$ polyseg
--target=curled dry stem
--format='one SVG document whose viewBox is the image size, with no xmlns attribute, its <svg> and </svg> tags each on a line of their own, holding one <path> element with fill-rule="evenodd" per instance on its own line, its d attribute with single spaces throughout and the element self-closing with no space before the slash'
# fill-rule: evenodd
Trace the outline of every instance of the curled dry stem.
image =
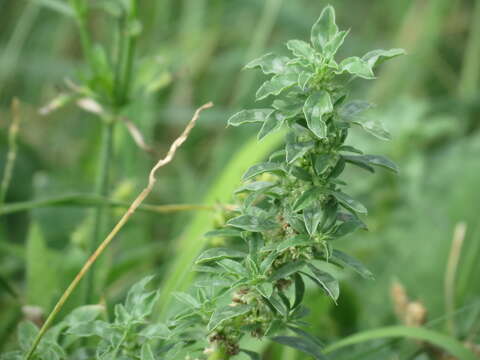
<svg viewBox="0 0 480 360">
<path fill-rule="evenodd" d="M 151 192 L 156 182 L 156 172 L 162 167 L 171 162 L 178 148 L 184 143 L 194 126 L 199 117 L 201 111 L 212 107 L 213 103 L 210 102 L 197 109 L 194 115 L 180 136 L 173 142 L 164 158 L 158 161 L 149 174 L 148 186 L 139 194 L 122 217 L 103 241 L 89 258 L 71 283 L 62 295 L 49 315 L 36 337 L 29 351 L 26 356 L 26 360 L 31 359 L 36 349 L 42 338 L 68 299 L 84 276 L 97 259 L 103 252 L 113 239 L 126 223 L 140 205 Z"/>
</svg>

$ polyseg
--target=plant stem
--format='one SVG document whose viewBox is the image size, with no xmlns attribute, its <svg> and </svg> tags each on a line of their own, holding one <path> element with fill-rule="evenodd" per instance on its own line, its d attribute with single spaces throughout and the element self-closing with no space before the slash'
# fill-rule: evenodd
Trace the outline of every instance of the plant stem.
<svg viewBox="0 0 480 360">
<path fill-rule="evenodd" d="M 18 148 L 17 143 L 17 136 L 19 129 L 20 118 L 19 107 L 19 103 L 18 99 L 14 98 L 12 102 L 12 111 L 13 119 L 10 127 L 8 133 L 8 151 L 6 159 L 6 163 L 2 180 L 0 190 L 0 208 L 2 208 L 5 201 L 6 197 L 13 173 Z"/>
<path fill-rule="evenodd" d="M 30 201 L 11 203 L 4 205 L 0 210 L 0 216 L 34 209 L 38 208 L 67 206 L 72 207 L 96 207 L 102 204 L 106 206 L 117 208 L 129 208 L 130 202 L 114 200 L 104 197 L 88 194 L 70 194 L 60 196 Z M 214 211 L 217 206 L 204 204 L 168 204 L 164 205 L 146 204 L 139 206 L 138 211 L 154 213 L 170 213 L 186 211 L 205 210 Z M 235 207 L 233 205 L 225 204 L 218 207 L 228 209 Z"/>
<path fill-rule="evenodd" d="M 100 160 L 97 174 L 95 194 L 104 198 L 107 195 L 109 187 L 109 173 L 113 147 L 113 137 L 115 118 L 116 117 L 103 121 L 102 138 L 100 152 Z M 98 246 L 102 238 L 103 229 L 107 206 L 104 204 L 100 204 L 96 209 L 94 215 L 95 219 L 94 220 L 93 235 L 90 244 L 89 253 L 92 253 Z M 94 302 L 94 289 L 95 267 L 93 267 L 87 277 L 86 292 L 86 303 L 88 304 Z"/>
</svg>

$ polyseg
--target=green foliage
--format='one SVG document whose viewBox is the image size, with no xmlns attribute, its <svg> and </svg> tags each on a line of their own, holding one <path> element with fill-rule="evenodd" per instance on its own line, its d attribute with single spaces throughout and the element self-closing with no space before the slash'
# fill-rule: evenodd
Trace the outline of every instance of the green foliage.
<svg viewBox="0 0 480 360">
<path fill-rule="evenodd" d="M 397 166 L 385 157 L 376 155 L 365 155 L 359 150 L 345 144 L 350 127 L 358 123 L 370 133 L 381 126 L 368 126 L 368 120 L 358 119 L 357 115 L 371 106 L 357 101 L 347 101 L 347 89 L 344 85 L 354 78 L 372 79 L 374 68 L 380 61 L 402 54 L 401 50 L 377 51 L 367 54 L 364 58 L 350 57 L 337 64 L 333 57 L 348 33 L 337 30 L 333 7 L 327 7 L 311 30 L 311 44 L 298 40 L 288 41 L 287 46 L 293 57 L 278 57 L 268 54 L 247 64 L 246 68 L 259 68 L 272 78 L 262 84 L 256 94 L 257 100 L 275 97 L 270 108 L 244 110 L 230 117 L 228 124 L 234 126 L 250 123 L 261 123 L 259 139 L 284 126 L 288 129 L 284 149 L 272 155 L 268 161 L 251 166 L 242 177 L 245 183 L 236 193 L 241 201 L 238 211 L 234 211 L 224 228 L 205 234 L 209 236 L 225 236 L 241 239 L 246 244 L 238 249 L 225 247 L 208 249 L 197 258 L 197 270 L 202 274 L 197 284 L 199 290 L 196 301 L 188 294 L 182 295 L 180 300 L 191 308 L 173 317 L 172 332 L 180 330 L 180 339 L 189 339 L 184 347 L 190 354 L 212 353 L 212 358 L 220 354 L 227 358 L 240 353 L 239 341 L 247 334 L 255 338 L 271 337 L 276 341 L 307 353 L 318 359 L 322 358 L 320 345 L 303 331 L 297 331 L 297 337 L 279 335 L 300 327 L 307 310 L 302 305 L 306 280 L 314 281 L 334 302 L 340 297 L 339 283 L 335 276 L 316 264 L 320 261 L 352 268 L 364 277 L 371 278 L 372 274 L 357 260 L 333 247 L 332 241 L 365 226 L 358 216 L 367 213 L 365 206 L 341 190 L 346 184 L 339 179 L 347 164 L 353 164 L 373 172 L 376 165 L 397 172 Z"/>
</svg>

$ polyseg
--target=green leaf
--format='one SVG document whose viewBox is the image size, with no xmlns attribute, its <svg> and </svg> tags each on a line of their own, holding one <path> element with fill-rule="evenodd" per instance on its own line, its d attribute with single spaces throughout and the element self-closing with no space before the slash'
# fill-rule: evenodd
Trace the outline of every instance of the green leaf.
<svg viewBox="0 0 480 360">
<path fill-rule="evenodd" d="M 71 325 L 78 323 L 86 322 L 90 322 L 97 318 L 102 312 L 105 312 L 105 307 L 102 305 L 85 305 L 75 309 L 66 317 L 64 321 Z"/>
<path fill-rule="evenodd" d="M 242 233 L 243 232 L 236 229 L 228 228 L 223 228 L 221 229 L 213 230 L 208 232 L 203 235 L 208 238 L 211 237 L 241 237 Z"/>
<path fill-rule="evenodd" d="M 324 50 L 324 54 L 328 57 L 333 57 L 342 45 L 346 37 L 349 33 L 349 30 L 345 31 L 341 31 L 339 32 L 325 45 Z"/>
<path fill-rule="evenodd" d="M 157 339 L 168 339 L 172 334 L 172 333 L 166 325 L 162 323 L 155 323 L 147 326 L 143 329 L 142 329 L 138 335 L 145 338 L 150 340 Z"/>
<path fill-rule="evenodd" d="M 252 166 L 246 171 L 242 178 L 243 181 L 247 180 L 251 178 L 266 172 L 273 172 L 284 171 L 281 163 L 277 163 L 265 162 L 264 163 L 260 163 Z"/>
<path fill-rule="evenodd" d="M 175 292 L 171 294 L 180 302 L 191 307 L 195 308 L 199 308 L 201 305 L 199 301 L 191 295 L 187 293 L 181 292 Z"/>
<path fill-rule="evenodd" d="M 286 73 L 288 74 L 275 75 L 272 79 L 265 82 L 262 85 L 258 90 L 256 94 L 256 101 L 261 100 L 271 95 L 278 95 L 285 90 L 297 84 L 298 80 L 298 74 L 294 73 Z"/>
<path fill-rule="evenodd" d="M 313 201 L 318 200 L 319 196 L 322 192 L 322 189 L 318 187 L 313 187 L 304 191 L 297 199 L 294 204 L 293 209 L 295 211 L 299 211 L 310 205 Z"/>
<path fill-rule="evenodd" d="M 352 198 L 348 195 L 342 192 L 338 191 L 332 191 L 331 193 L 340 203 L 342 205 L 348 209 L 352 210 L 353 211 L 365 214 L 368 212 L 365 206 L 356 200 Z"/>
<path fill-rule="evenodd" d="M 307 264 L 312 273 L 313 277 L 309 276 L 336 302 L 339 296 L 340 291 L 339 286 L 338 280 L 336 279 L 330 274 L 317 268 L 311 264 Z"/>
<path fill-rule="evenodd" d="M 422 327 L 400 326 L 391 326 L 362 332 L 351 335 L 341 340 L 327 346 L 324 351 L 326 353 L 331 353 L 345 347 L 350 346 L 369 341 L 387 338 L 410 338 L 427 342 L 440 348 L 444 349 L 452 355 L 459 359 L 466 360 L 478 360 L 478 357 L 460 342 L 453 337 Z"/>
<path fill-rule="evenodd" d="M 304 105 L 303 109 L 307 123 L 309 129 L 319 138 L 325 138 L 327 135 L 327 127 L 325 122 L 324 115 L 333 112 L 333 105 L 329 94 L 325 91 L 321 91 L 313 94 L 308 97 Z"/>
<path fill-rule="evenodd" d="M 374 136 L 382 140 L 391 140 L 391 136 L 389 132 L 385 129 L 381 123 L 375 120 L 362 120 L 358 121 L 353 121 L 351 122 L 362 127 L 365 131 Z"/>
<path fill-rule="evenodd" d="M 294 134 L 290 133 L 287 135 L 286 146 L 286 159 L 288 164 L 292 163 L 296 160 L 304 156 L 309 150 L 313 149 L 316 145 L 314 141 L 298 142 L 297 141 Z"/>
<path fill-rule="evenodd" d="M 295 273 L 297 274 L 294 274 L 295 286 L 295 298 L 294 303 L 292 307 L 294 309 L 301 305 L 302 302 L 304 297 L 305 291 L 305 284 L 302 277 L 299 273 Z"/>
<path fill-rule="evenodd" d="M 281 128 L 284 122 L 285 118 L 285 117 L 282 113 L 276 112 L 275 113 L 271 113 L 267 118 L 263 124 L 258 134 L 258 140 L 261 140 L 273 132 Z"/>
<path fill-rule="evenodd" d="M 312 244 L 311 240 L 307 237 L 303 235 L 297 235 L 293 237 L 282 241 L 277 245 L 276 244 L 275 248 L 277 252 L 281 252 L 291 247 L 306 246 L 312 245 Z"/>
<path fill-rule="evenodd" d="M 333 7 L 330 5 L 324 8 L 319 18 L 313 26 L 311 30 L 311 42 L 314 47 L 318 50 L 323 51 L 326 45 L 333 39 L 334 39 L 338 32 L 338 28 L 335 22 L 335 12 Z"/>
<path fill-rule="evenodd" d="M 349 102 L 342 106 L 340 109 L 339 113 L 341 117 L 346 119 L 349 120 L 353 120 L 355 117 L 369 109 L 370 109 L 374 106 L 372 104 L 366 101 L 360 100 L 356 100 Z"/>
<path fill-rule="evenodd" d="M 227 225 L 243 229 L 244 230 L 254 232 L 260 232 L 265 231 L 272 230 L 278 227 L 277 223 L 271 220 L 267 219 L 263 219 L 256 216 L 246 215 L 242 215 L 231 219 L 227 222 Z"/>
<path fill-rule="evenodd" d="M 399 172 L 399 168 L 396 164 L 386 157 L 379 155 L 363 155 L 364 159 L 369 163 L 372 165 L 379 166 L 397 173 Z"/>
<path fill-rule="evenodd" d="M 243 252 L 232 249 L 226 248 L 212 248 L 205 251 L 199 256 L 195 262 L 195 264 L 202 264 L 223 259 L 228 258 L 244 258 L 247 254 Z"/>
<path fill-rule="evenodd" d="M 252 360 L 261 360 L 261 358 L 260 354 L 247 350 L 243 349 L 240 349 L 240 352 L 242 352 L 246 354 Z"/>
<path fill-rule="evenodd" d="M 317 174 L 317 175 L 321 175 L 322 174 L 329 168 L 335 165 L 337 161 L 337 157 L 332 154 L 324 153 L 325 154 L 321 154 L 314 156 L 314 167 Z"/>
<path fill-rule="evenodd" d="M 314 205 L 309 207 L 303 210 L 303 214 L 305 226 L 310 236 L 314 236 L 317 230 L 319 224 L 322 218 L 323 212 L 321 207 L 317 204 Z"/>
<path fill-rule="evenodd" d="M 286 120 L 294 117 L 301 113 L 303 108 L 303 101 L 292 101 L 295 99 L 288 99 L 288 101 L 283 100 L 279 99 L 275 99 L 272 104 L 273 107 L 282 113 Z M 301 73 L 299 76 L 299 83 L 300 81 L 300 77 Z"/>
<path fill-rule="evenodd" d="M 290 262 L 280 267 L 279 269 L 275 270 L 269 278 L 269 281 L 276 281 L 287 277 L 301 270 L 306 264 L 306 262 L 302 260 L 296 260 L 298 261 Z"/>
<path fill-rule="evenodd" d="M 375 169 L 371 166 L 370 165 L 367 160 L 360 156 L 343 155 L 342 158 L 347 162 L 355 165 L 361 168 L 371 172 L 374 173 Z"/>
<path fill-rule="evenodd" d="M 287 48 L 296 56 L 300 58 L 306 59 L 309 62 L 313 63 L 315 60 L 315 51 L 309 44 L 304 41 L 300 40 L 291 40 L 287 42 Z"/>
<path fill-rule="evenodd" d="M 279 254 L 275 251 L 271 253 L 262 261 L 262 262 L 260 265 L 260 271 L 263 273 L 267 272 L 269 270 L 273 263 L 276 259 L 278 255 Z"/>
<path fill-rule="evenodd" d="M 266 282 L 256 285 L 256 287 L 260 294 L 266 298 L 270 298 L 272 294 L 274 289 L 272 283 L 268 282 Z"/>
<path fill-rule="evenodd" d="M 305 91 L 309 82 L 312 78 L 314 75 L 314 74 L 308 71 L 302 71 L 299 75 L 298 80 L 298 84 L 300 88 L 304 91 Z"/>
<path fill-rule="evenodd" d="M 339 65 L 340 69 L 335 73 L 340 74 L 346 71 L 351 74 L 365 79 L 374 79 L 375 77 L 371 68 L 367 62 L 358 57 L 350 57 L 343 60 Z"/>
<path fill-rule="evenodd" d="M 248 63 L 245 68 L 249 69 L 256 68 L 260 68 L 266 74 L 278 74 L 283 73 L 286 69 L 286 64 L 290 59 L 287 57 L 279 57 L 272 53 L 269 53 Z"/>
<path fill-rule="evenodd" d="M 344 222 L 339 225 L 337 225 L 334 229 L 333 233 L 330 235 L 334 238 L 340 238 L 356 231 L 356 230 L 361 228 L 365 228 L 365 224 L 361 221 L 358 219 L 352 219 L 354 220 Z"/>
<path fill-rule="evenodd" d="M 347 254 L 339 250 L 335 249 L 334 248 L 332 255 L 335 259 L 339 260 L 342 264 L 351 268 L 354 270 L 363 277 L 369 279 L 373 279 L 374 277 L 371 271 L 366 268 L 361 262 Z"/>
<path fill-rule="evenodd" d="M 286 336 L 279 336 L 271 338 L 274 342 L 280 343 L 279 344 L 288 346 L 295 349 L 312 356 L 315 360 L 323 360 L 326 358 L 322 354 L 319 346 L 307 339 L 302 337 Z"/>
<path fill-rule="evenodd" d="M 158 291 L 146 291 L 146 287 L 152 280 L 155 276 L 148 276 L 143 279 L 137 283 L 133 286 L 128 293 L 125 303 L 125 308 L 128 313 L 135 319 L 139 319 L 140 320 L 151 314 L 154 305 L 157 300 L 159 295 Z"/>
<path fill-rule="evenodd" d="M 264 122 L 270 115 L 274 110 L 272 109 L 252 109 L 250 110 L 243 110 L 233 115 L 228 121 L 228 126 L 237 126 L 241 125 L 245 123 L 253 123 Z"/>
<path fill-rule="evenodd" d="M 213 314 L 207 326 L 208 331 L 211 332 L 223 323 L 228 320 L 245 314 L 249 312 L 252 308 L 250 305 L 242 305 L 244 304 L 231 307 L 233 306 L 228 306 L 217 309 Z"/>
<path fill-rule="evenodd" d="M 18 338 L 18 342 L 20 347 L 23 351 L 28 351 L 33 343 L 33 342 L 39 331 L 36 325 L 29 321 L 22 321 L 19 325 L 17 334 Z"/>
<path fill-rule="evenodd" d="M 247 271 L 245 267 L 240 263 L 236 261 L 229 259 L 224 259 L 220 261 L 219 260 L 218 265 L 219 265 L 227 271 L 228 273 L 237 275 L 241 276 L 245 276 L 247 275 Z"/>
<path fill-rule="evenodd" d="M 405 50 L 396 48 L 396 49 L 383 50 L 381 49 L 370 51 L 361 58 L 368 63 L 371 69 L 377 66 L 386 61 L 398 56 L 406 54 Z"/>
<path fill-rule="evenodd" d="M 236 194 L 244 192 L 255 192 L 262 191 L 266 189 L 268 189 L 276 185 L 276 183 L 265 181 L 253 181 L 255 182 L 251 182 L 244 185 L 240 188 L 235 191 L 235 195 Z"/>
</svg>

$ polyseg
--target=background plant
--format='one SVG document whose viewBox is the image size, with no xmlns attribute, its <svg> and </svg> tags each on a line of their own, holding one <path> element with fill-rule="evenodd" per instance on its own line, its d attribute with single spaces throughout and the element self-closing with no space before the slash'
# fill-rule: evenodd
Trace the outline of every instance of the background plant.
<svg viewBox="0 0 480 360">
<path fill-rule="evenodd" d="M 351 140 L 368 153 L 389 154 L 402 168 L 398 177 L 385 172 L 366 178 L 364 170 L 351 168 L 344 173 L 352 194 L 369 208 L 369 232 L 353 233 L 348 241 L 338 240 L 337 246 L 367 263 L 376 276 L 376 281 L 347 281 L 355 273 L 346 271 L 339 274 L 343 292 L 336 306 L 308 283 L 305 299 L 312 312 L 307 318 L 312 325 L 311 332 L 330 341 L 358 331 L 396 323 L 388 293 L 392 276 L 402 281 L 412 298 L 421 300 L 429 312 L 430 321 L 423 326 L 447 334 L 446 319 L 456 321 L 456 338 L 474 343 L 478 288 L 474 279 L 478 266 L 477 215 L 478 151 L 477 140 L 478 91 L 477 2 L 447 0 L 360 2 L 347 0 L 336 4 L 339 23 L 354 28 L 340 55 L 360 53 L 374 45 L 381 48 L 392 44 L 407 49 L 409 54 L 380 69 L 379 79 L 365 92 L 366 82 L 352 82 L 352 94 L 379 104 L 368 115 L 383 121 L 395 136 L 390 143 L 377 142 L 355 130 Z M 1 217 L 0 268 L 27 304 L 40 306 L 48 311 L 86 258 L 85 243 L 91 239 L 91 224 L 85 220 L 88 208 L 102 201 L 94 196 L 86 199 L 70 193 L 74 189 L 87 194 L 94 186 L 100 130 L 96 116 L 70 106 L 40 118 L 36 110 L 58 94 L 58 87 L 83 61 L 73 20 L 35 2 L 1 2 L 0 42 L 1 54 L 0 141 L 3 156 L 12 96 L 22 99 L 22 120 L 17 161 L 6 207 L 15 211 Z M 272 150 L 279 138 L 276 132 L 257 144 L 252 138 L 253 128 L 225 129 L 223 120 L 238 109 L 252 107 L 250 94 L 263 82 L 260 76 L 237 71 L 249 60 L 270 49 L 279 50 L 285 38 L 303 38 L 325 3 L 300 0 L 293 2 L 275 1 L 144 1 L 138 12 L 144 28 L 138 40 L 139 54 L 149 53 L 169 66 L 172 82 L 153 96 L 136 98 L 124 112 L 143 132 L 147 144 L 168 144 L 198 104 L 215 98 L 216 108 L 207 113 L 172 166 L 165 169 L 151 201 L 158 204 L 204 202 L 208 209 L 229 202 L 243 170 Z M 210 212 L 159 215 L 147 211 L 138 214 L 114 244 L 99 272 L 109 275 L 103 293 L 110 303 L 120 301 L 138 274 L 168 271 L 169 277 L 153 280 L 162 283 L 162 294 L 155 315 L 165 319 L 172 291 L 188 289 L 192 276 L 188 268 L 205 244 L 220 240 L 200 236 L 212 226 Z M 150 167 L 150 160 L 120 125 L 116 127 L 114 145 L 116 157 L 110 203 L 124 206 L 144 184 L 144 175 Z M 372 340 L 335 351 L 336 359 L 431 357 L 413 341 Z M 459 220 L 468 223 L 455 285 L 455 314 L 446 316 L 444 305 L 444 275 L 454 227 Z M 13 327 L 22 316 L 17 301 L 0 289 L 1 344 L 6 351 L 15 341 Z M 88 27 L 96 40 L 109 44 L 112 25 L 98 8 L 91 8 Z M 262 342 L 243 346 L 258 349 L 264 358 L 301 359 L 300 354 Z M 84 303 L 82 292 L 74 295 L 71 308 Z M 44 206 L 62 197 L 61 208 Z"/>
</svg>

